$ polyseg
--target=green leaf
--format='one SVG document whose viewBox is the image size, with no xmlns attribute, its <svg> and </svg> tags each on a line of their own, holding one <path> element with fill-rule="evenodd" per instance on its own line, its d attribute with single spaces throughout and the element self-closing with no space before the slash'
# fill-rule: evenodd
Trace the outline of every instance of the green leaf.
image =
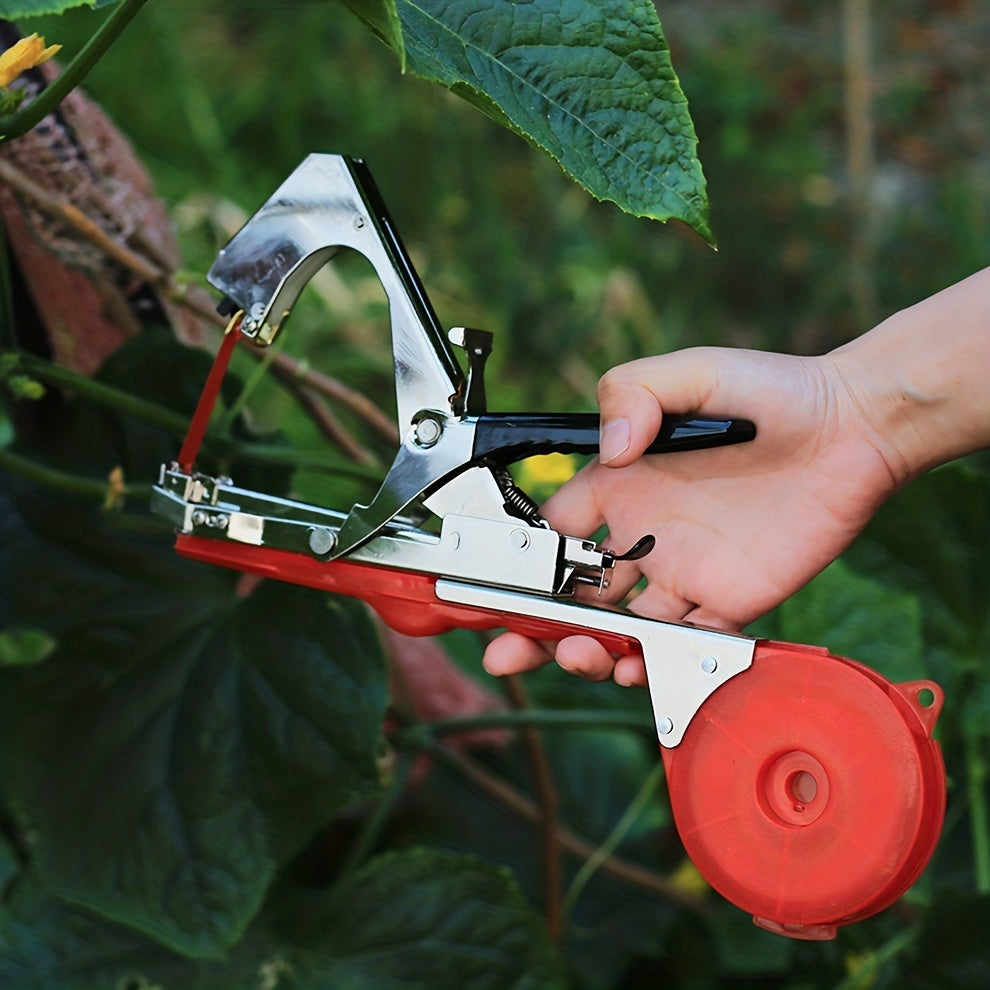
<svg viewBox="0 0 990 990">
<path fill-rule="evenodd" d="M 974 461 L 951 463 L 914 481 L 881 509 L 860 539 L 849 551 L 849 558 L 861 572 L 881 574 L 885 582 L 915 592 L 923 604 L 928 641 L 950 647 L 962 655 L 981 659 L 990 645 L 990 572 L 986 565 L 986 551 L 990 543 L 990 473 L 979 469 Z"/>
<path fill-rule="evenodd" d="M 11 847 L 0 831 L 0 905 L 5 899 L 5 894 L 8 884 L 20 873 L 20 865 Z"/>
<path fill-rule="evenodd" d="M 321 957 L 324 963 L 325 985 L 358 990 L 458 990 L 467 986 L 475 990 L 546 990 L 563 985 L 561 973 L 541 922 L 507 871 L 472 857 L 426 849 L 413 849 L 378 857 L 327 895 L 315 894 L 277 905 L 281 932 L 287 940 Z"/>
<path fill-rule="evenodd" d="M 386 695 L 384 665 L 371 621 L 357 605 L 275 582 L 238 594 L 235 574 L 176 559 L 164 529 L 140 516 L 101 513 L 19 487 L 16 500 L 3 505 L 0 539 L 0 595 L 7 599 L 12 621 L 54 634 L 59 644 L 50 658 L 34 666 L 0 668 L 0 781 L 15 814 L 35 840 L 33 854 L 48 883 L 60 896 L 131 925 L 190 955 L 216 955 L 237 939 L 257 910 L 276 871 L 335 811 L 374 790 Z"/>
<path fill-rule="evenodd" d="M 901 985 L 919 990 L 968 990 L 973 987 L 986 986 L 990 980 L 990 958 L 986 946 L 986 933 L 990 924 L 990 895 L 957 890 L 945 890 L 940 892 L 930 910 L 926 912 L 923 925 L 907 953 L 910 965 L 902 977 Z"/>
<path fill-rule="evenodd" d="M 11 20 L 29 17 L 51 14 L 60 14 L 70 9 L 85 6 L 97 9 L 114 5 L 120 0 L 0 0 L 0 17 Z"/>
<path fill-rule="evenodd" d="M 652 1 L 646 0 L 530 0 L 526 2 L 475 0 L 398 0 L 408 66 L 413 73 L 448 87 L 554 158 L 564 171 L 596 198 L 615 202 L 627 212 L 660 220 L 681 219 L 711 242 L 704 179 L 697 156 L 695 132 Z"/>
<path fill-rule="evenodd" d="M 827 646 L 833 653 L 863 662 L 876 669 L 893 682 L 928 677 L 923 659 L 924 650 L 921 628 L 921 606 L 915 594 L 886 587 L 875 579 L 857 574 L 841 560 L 835 562 L 803 589 L 783 604 L 779 610 L 779 636 L 785 640 Z"/>
<path fill-rule="evenodd" d="M 38 663 L 52 653 L 56 642 L 47 634 L 38 630 L 11 628 L 0 633 L 0 666 Z"/>
<path fill-rule="evenodd" d="M 265 974 L 279 971 L 280 953 L 261 939 L 239 949 L 222 963 L 205 963 L 176 956 L 138 933 L 111 923 L 83 909 L 58 902 L 37 883 L 37 877 L 29 877 L 0 908 L 0 986 L 28 990 L 92 990 L 97 987 L 112 990 L 162 990 L 174 987 L 192 990 L 270 986 L 285 990 L 305 985 L 289 979 L 265 982 Z"/>
<path fill-rule="evenodd" d="M 401 23 L 396 6 L 395 0 L 341 0 L 351 11 L 371 29 L 373 33 L 395 51 L 404 70 L 405 66 L 405 51 Z"/>
<path fill-rule="evenodd" d="M 95 987 L 144 989 L 181 987 L 185 990 L 267 987 L 283 990 L 322 990 L 329 987 L 351 990 L 486 990 L 551 990 L 562 985 L 558 963 L 541 924 L 507 872 L 473 858 L 426 850 L 412 850 L 373 861 L 339 890 L 302 889 L 284 885 L 245 938 L 223 960 L 191 960 L 168 951 L 139 934 L 106 921 L 81 908 L 58 903 L 35 883 L 21 885 L 7 905 L 0 905 L 0 986 L 29 990 L 90 990 Z"/>
</svg>

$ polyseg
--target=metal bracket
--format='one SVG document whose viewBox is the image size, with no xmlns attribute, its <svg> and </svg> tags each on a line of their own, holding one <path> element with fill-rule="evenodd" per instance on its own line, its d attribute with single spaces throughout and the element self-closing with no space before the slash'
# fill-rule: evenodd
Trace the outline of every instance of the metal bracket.
<svg viewBox="0 0 990 990">
<path fill-rule="evenodd" d="M 543 598 L 512 591 L 438 579 L 435 593 L 441 600 L 514 615 L 527 616 L 557 624 L 573 632 L 575 628 L 612 634 L 637 641 L 640 645 L 646 666 L 649 689 L 659 741 L 664 748 L 673 748 L 680 743 L 689 724 L 709 696 L 728 680 L 751 666 L 757 641 L 751 637 L 640 617 L 625 611 L 567 600 Z"/>
</svg>

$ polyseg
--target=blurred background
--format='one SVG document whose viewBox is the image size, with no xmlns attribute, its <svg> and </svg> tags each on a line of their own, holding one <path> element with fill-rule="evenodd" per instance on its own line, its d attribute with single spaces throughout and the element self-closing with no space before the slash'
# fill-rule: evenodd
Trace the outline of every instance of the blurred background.
<svg viewBox="0 0 990 990">
<path fill-rule="evenodd" d="M 319 0 L 171 0 L 149 4 L 87 80 L 86 90 L 109 112 L 151 173 L 181 242 L 184 278 L 200 287 L 217 250 L 309 152 L 342 152 L 367 160 L 444 325 L 476 326 L 496 333 L 487 379 L 491 409 L 593 410 L 596 380 L 609 366 L 648 354 L 702 343 L 820 353 L 861 333 L 888 315 L 987 265 L 990 258 L 990 5 L 973 0 L 847 0 L 832 4 L 778 0 L 668 0 L 657 7 L 698 132 L 718 251 L 677 222 L 662 226 L 593 201 L 542 155 L 450 93 L 401 73 L 396 59 L 343 6 Z M 706 931 L 657 894 L 597 875 L 574 912 L 565 947 L 569 970 L 579 987 L 690 986 L 973 986 L 985 983 L 990 962 L 979 938 L 990 922 L 990 795 L 987 787 L 990 687 L 984 660 L 990 639 L 985 551 L 990 534 L 986 479 L 945 471 L 899 495 L 848 557 L 762 625 L 763 634 L 819 643 L 873 665 L 891 679 L 936 678 L 950 698 L 939 729 L 950 772 L 950 814 L 934 866 L 904 904 L 826 944 L 793 943 L 758 931 L 738 912 L 724 910 Z M 393 374 L 385 300 L 369 267 L 343 257 L 309 285 L 282 340 L 287 352 L 392 408 Z M 588 836 L 605 836 L 656 768 L 655 739 L 606 729 L 545 734 L 563 820 Z M 540 853 L 530 829 L 457 778 L 437 768 L 389 837 L 398 844 L 423 841 L 509 863 L 532 902 L 540 901 Z M 662 793 L 656 794 L 624 837 L 622 853 L 656 866 L 685 897 L 705 887 L 678 848 Z M 609 685 L 585 685 L 550 668 L 526 680 L 532 705 L 630 711 L 643 699 Z M 262 378 L 252 391 L 251 411 L 260 432 L 276 428 L 300 448 L 323 443 L 291 395 Z M 28 25 L 72 53 L 101 18 L 82 10 Z M 292 477 L 296 495 L 337 507 L 367 493 L 302 469 Z M 478 674 L 478 639 L 454 635 L 446 642 L 463 670 Z M 508 780 L 525 780 L 524 759 L 515 751 L 484 758 Z M 904 931 L 924 919 L 905 970 L 883 966 L 905 950 Z M 546 470 L 529 479 L 537 489 L 563 477 Z"/>
<path fill-rule="evenodd" d="M 316 1 L 172 0 L 149 4 L 87 81 L 87 88 L 135 144 L 178 228 L 190 277 L 199 278 L 230 233 L 310 151 L 344 152 L 367 159 L 445 325 L 471 324 L 497 333 L 491 376 L 493 405 L 592 408 L 596 378 L 614 363 L 679 346 L 715 343 L 812 353 L 833 347 L 901 308 L 985 265 L 990 252 L 990 86 L 985 59 L 990 41 L 990 8 L 974 0 L 814 3 L 791 0 L 672 0 L 657 7 L 694 118 L 708 182 L 717 253 L 683 226 L 636 219 L 592 200 L 524 142 L 441 88 L 401 74 L 396 58 L 341 6 Z M 391 369 L 382 334 L 382 305 L 368 272 L 322 287 L 287 344 L 333 374 L 391 393 Z M 89 36 L 95 17 L 82 11 L 38 28 L 67 45 Z"/>
</svg>

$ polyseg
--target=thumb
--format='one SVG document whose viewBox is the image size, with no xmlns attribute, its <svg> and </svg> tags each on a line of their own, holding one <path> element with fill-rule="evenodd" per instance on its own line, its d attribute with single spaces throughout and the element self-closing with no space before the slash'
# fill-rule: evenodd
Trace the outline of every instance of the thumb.
<svg viewBox="0 0 990 990">
<path fill-rule="evenodd" d="M 598 402 L 601 415 L 600 462 L 613 467 L 624 467 L 636 460 L 657 436 L 665 409 L 672 412 L 688 412 L 697 410 L 712 382 L 705 377 L 709 369 L 701 348 L 637 360 L 617 366 L 606 373 L 598 383 Z"/>
</svg>

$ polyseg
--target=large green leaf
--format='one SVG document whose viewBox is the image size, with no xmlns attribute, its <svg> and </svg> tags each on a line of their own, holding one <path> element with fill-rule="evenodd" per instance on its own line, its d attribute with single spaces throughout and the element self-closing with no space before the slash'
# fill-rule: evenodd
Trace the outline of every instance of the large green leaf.
<svg viewBox="0 0 990 990">
<path fill-rule="evenodd" d="M 233 575 L 175 559 L 161 527 L 143 533 L 144 520 L 84 510 L 34 491 L 19 496 L 24 521 L 10 503 L 4 505 L 0 559 L 4 588 L 17 622 L 53 633 L 59 641 L 53 656 L 34 666 L 0 669 L 0 770 L 7 799 L 34 840 L 34 855 L 50 886 L 62 896 L 136 927 L 189 954 L 214 955 L 236 940 L 255 913 L 275 872 L 336 810 L 375 789 L 385 693 L 383 662 L 370 621 L 360 607 L 281 584 L 263 584 L 248 595 L 238 594 Z"/>
<path fill-rule="evenodd" d="M 392 48 L 398 56 L 401 64 L 405 66 L 405 57 L 401 23 L 397 12 L 395 0 L 340 0 L 349 8 L 382 40 Z"/>
<path fill-rule="evenodd" d="M 221 961 L 183 959 L 133 932 L 107 922 L 82 909 L 58 903 L 35 886 L 24 886 L 0 910 L 0 985 L 26 990 L 89 990 L 94 987 L 181 987 L 191 990 L 261 987 L 298 990 L 333 987 L 353 990 L 461 990 L 465 987 L 498 990 L 551 990 L 562 985 L 557 961 L 542 925 L 507 872 L 473 858 L 420 849 L 378 858 L 334 891 L 283 887 L 244 940 Z"/>
<path fill-rule="evenodd" d="M 695 131 L 651 0 L 528 0 L 398 0 L 408 69 L 414 73 L 447 86 L 553 157 L 564 171 L 598 199 L 613 201 L 628 212 L 661 220 L 679 218 L 710 240 L 704 177 L 697 157 Z"/>
<path fill-rule="evenodd" d="M 279 583 L 242 588 L 235 573 L 180 560 L 171 549 L 171 532 L 140 507 L 113 512 L 0 475 L 0 627 L 52 636 L 55 648 L 39 663 L 0 666 L 0 789 L 32 842 L 31 854 L 52 890 L 191 954 L 217 954 L 237 939 L 257 910 L 277 868 L 339 809 L 375 789 L 386 692 L 384 662 L 373 625 L 361 606 Z M 43 401 L 17 406 L 18 444 L 33 457 L 63 471 L 104 477 L 117 464 L 128 481 L 151 481 L 157 464 L 174 456 L 179 442 L 163 430 L 51 390 Z M 132 341 L 106 363 L 99 378 L 187 413 L 194 402 L 209 358 L 152 332 Z M 277 491 L 287 476 L 281 468 L 258 487 Z M 251 472 L 234 464 L 239 478 L 251 485 Z"/>
<path fill-rule="evenodd" d="M 981 657 L 990 645 L 990 614 L 986 608 L 990 597 L 990 572 L 986 565 L 986 551 L 990 543 L 990 474 L 974 461 L 949 464 L 920 478 L 888 502 L 877 515 L 848 554 L 859 570 L 880 574 L 884 581 L 914 591 L 923 603 L 926 633 L 930 641 L 953 648 L 962 656 Z"/>
<path fill-rule="evenodd" d="M 60 14 L 72 8 L 83 6 L 88 6 L 96 9 L 113 5 L 120 0 L 0 0 L 0 18 L 15 19 L 50 14 Z"/>
<path fill-rule="evenodd" d="M 366 990 L 407 990 L 470 987 L 474 990 L 545 990 L 562 985 L 558 966 L 538 916 L 525 901 L 507 871 L 474 858 L 424 849 L 414 849 L 379 857 L 334 890 L 331 898 L 315 895 L 278 905 L 283 938 L 323 957 L 329 965 L 327 986 Z"/>
<path fill-rule="evenodd" d="M 833 653 L 861 661 L 875 668 L 892 681 L 905 681 L 929 676 L 924 665 L 920 602 L 915 594 L 886 587 L 873 578 L 857 574 L 842 561 L 837 561 L 780 607 L 778 636 L 786 640 L 811 643 L 828 647 Z"/>
</svg>

